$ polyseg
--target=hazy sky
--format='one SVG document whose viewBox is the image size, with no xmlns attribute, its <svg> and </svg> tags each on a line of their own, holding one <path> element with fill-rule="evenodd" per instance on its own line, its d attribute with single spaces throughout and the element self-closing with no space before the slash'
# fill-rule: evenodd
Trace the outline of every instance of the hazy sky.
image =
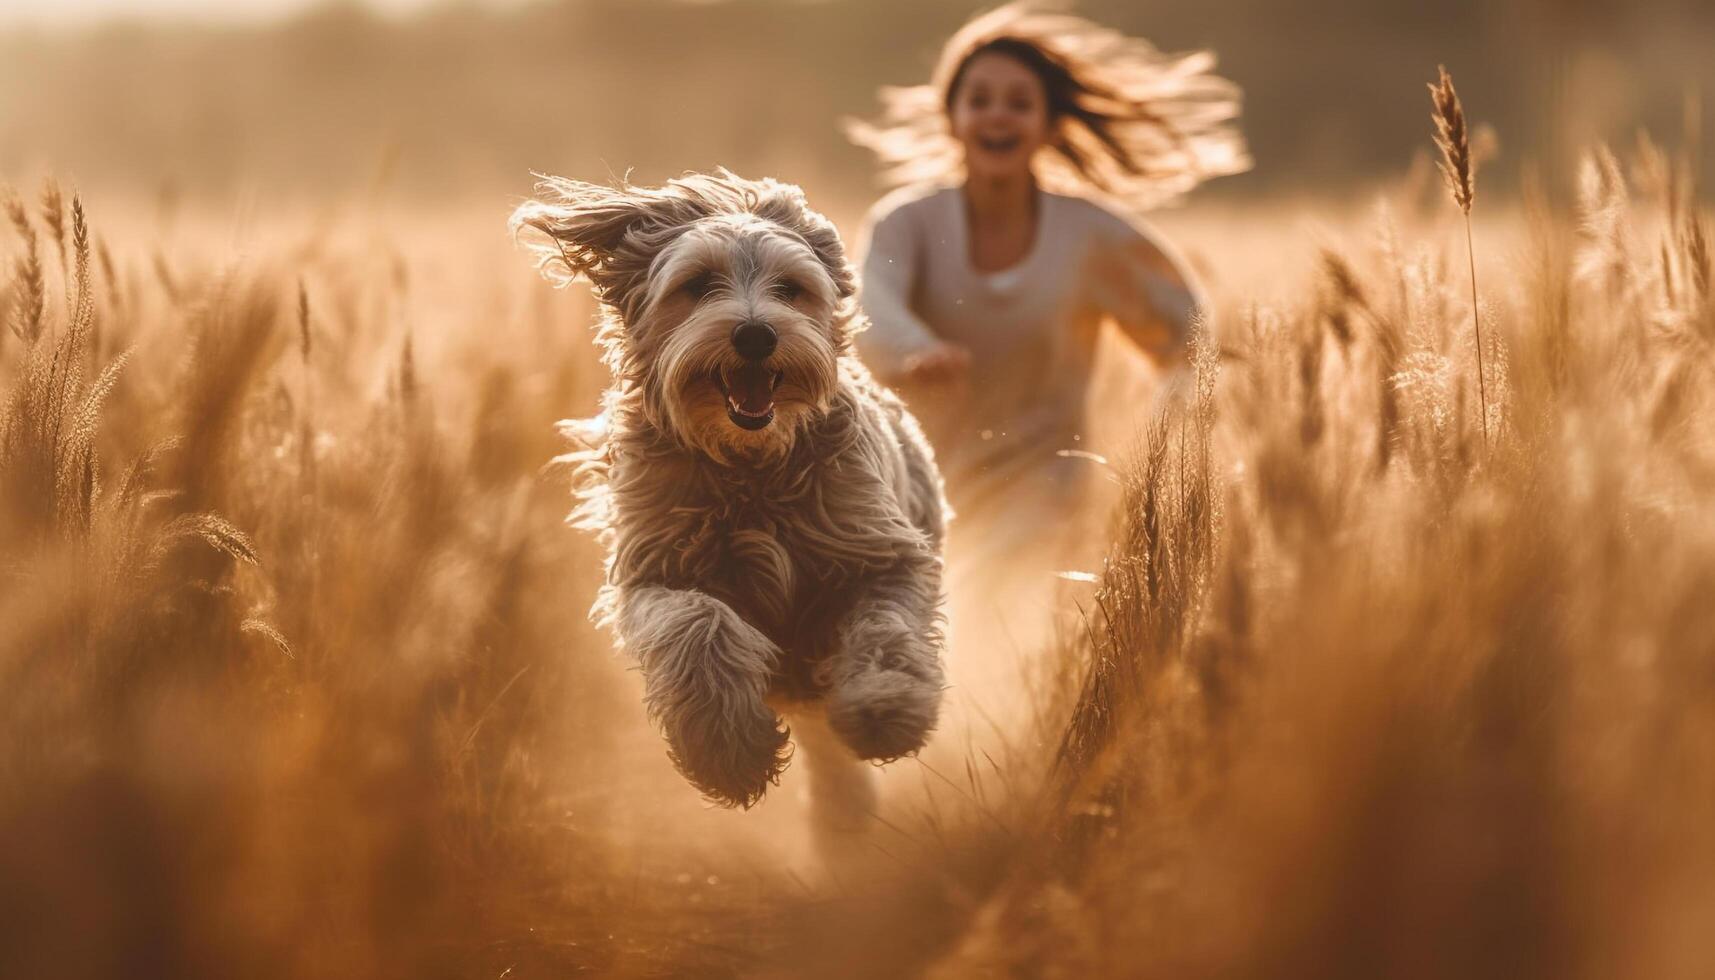
<svg viewBox="0 0 1715 980">
<path fill-rule="evenodd" d="M 84 25 L 113 17 L 194 19 L 208 21 L 265 20 L 313 5 L 324 0 L 0 0 L 0 25 L 11 26 L 26 24 L 55 27 Z M 441 0 L 360 0 L 365 5 L 385 13 L 404 13 L 436 3 Z M 486 6 L 508 6 L 521 4 L 529 0 L 463 0 Z"/>
</svg>

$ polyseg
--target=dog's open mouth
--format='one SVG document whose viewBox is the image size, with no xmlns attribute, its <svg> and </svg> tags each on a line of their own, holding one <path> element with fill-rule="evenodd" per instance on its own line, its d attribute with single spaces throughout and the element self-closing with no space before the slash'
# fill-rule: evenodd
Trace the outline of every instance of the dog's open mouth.
<svg viewBox="0 0 1715 980">
<path fill-rule="evenodd" d="M 726 398 L 728 417 L 741 428 L 753 431 L 766 428 L 774 419 L 774 391 L 781 379 L 781 373 L 761 364 L 748 364 L 734 369 L 717 368 L 714 373 L 714 380 Z"/>
</svg>

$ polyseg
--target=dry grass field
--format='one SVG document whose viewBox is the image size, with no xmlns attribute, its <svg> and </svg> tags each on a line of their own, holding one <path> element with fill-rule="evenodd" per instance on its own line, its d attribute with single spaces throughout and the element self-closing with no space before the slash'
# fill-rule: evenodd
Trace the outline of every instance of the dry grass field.
<svg viewBox="0 0 1715 980">
<path fill-rule="evenodd" d="M 672 771 L 639 706 L 639 685 L 584 616 L 600 575 L 595 545 L 561 524 L 569 503 L 552 422 L 591 411 L 603 378 L 589 341 L 590 299 L 539 283 L 504 234 L 508 200 L 418 214 L 365 200 L 283 213 L 258 200 L 220 214 L 33 180 L 7 195 L 0 250 L 0 975 L 21 977 L 1096 976 L 1183 977 L 1704 977 L 1715 953 L 1715 286 L 1693 155 L 1644 143 L 1586 157 L 1576 200 L 1539 191 L 1473 208 L 1479 359 L 1463 218 L 1439 186 L 1403 186 L 1375 201 L 1195 210 L 1161 219 L 1209 277 L 1217 312 L 1167 399 L 1107 397 L 1103 424 L 1130 440 L 1110 465 L 1122 494 L 1096 591 L 1068 599 L 1065 640 L 1021 668 L 1036 710 L 977 730 L 949 730 L 925 759 L 896 763 L 865 874 L 828 875 L 808 860 L 795 781 L 751 814 L 707 809 Z"/>
</svg>

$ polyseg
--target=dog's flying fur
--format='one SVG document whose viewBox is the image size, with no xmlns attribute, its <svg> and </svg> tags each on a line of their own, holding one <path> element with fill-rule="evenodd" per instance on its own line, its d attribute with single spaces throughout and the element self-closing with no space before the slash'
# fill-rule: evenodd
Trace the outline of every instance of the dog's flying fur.
<svg viewBox="0 0 1715 980">
<path fill-rule="evenodd" d="M 608 549 L 606 582 L 593 610 L 643 668 L 648 709 L 663 730 L 679 771 L 712 801 L 747 807 L 757 802 L 789 761 L 788 734 L 774 709 L 825 711 L 828 726 L 856 759 L 887 760 L 918 750 L 934 727 L 942 694 L 941 555 L 946 514 L 941 484 L 927 443 L 899 400 L 875 384 L 849 348 L 858 321 L 853 272 L 833 224 L 807 206 L 799 188 L 771 180 L 749 181 L 724 171 L 672 180 L 662 187 L 604 186 L 547 176 L 511 219 L 515 234 L 526 235 L 545 276 L 560 284 L 586 276 L 605 309 L 598 337 L 613 375 L 598 433 L 581 422 L 565 426 L 586 448 L 565 458 L 580 465 L 583 501 L 573 518 L 600 533 Z"/>
</svg>

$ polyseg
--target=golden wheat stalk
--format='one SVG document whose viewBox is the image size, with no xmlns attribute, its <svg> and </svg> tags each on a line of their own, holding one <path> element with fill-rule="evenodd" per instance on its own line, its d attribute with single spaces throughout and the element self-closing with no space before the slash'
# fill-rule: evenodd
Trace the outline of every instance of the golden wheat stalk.
<svg viewBox="0 0 1715 980">
<path fill-rule="evenodd" d="M 42 220 L 50 232 L 51 239 L 58 252 L 62 276 L 67 282 L 68 291 L 71 286 L 67 251 L 64 195 L 58 181 L 51 176 L 44 179 L 40 195 L 40 207 Z"/>
<path fill-rule="evenodd" d="M 1699 300 L 1706 303 L 1709 299 L 1711 290 L 1711 253 L 1703 223 L 1693 212 L 1688 211 L 1684 221 L 1684 229 L 1682 233 L 1683 249 L 1690 267 L 1689 276 Z"/>
<path fill-rule="evenodd" d="M 1472 294 L 1473 322 L 1477 355 L 1482 430 L 1485 446 L 1488 446 L 1486 383 L 1474 259 L 1474 247 L 1470 215 L 1474 197 L 1475 163 L 1471 153 L 1465 116 L 1450 75 L 1444 66 L 1439 66 L 1439 82 L 1428 85 L 1434 109 L 1432 116 L 1436 126 L 1435 140 L 1443 158 L 1439 165 L 1455 201 L 1464 216 Z"/>
<path fill-rule="evenodd" d="M 41 332 L 44 321 L 46 293 L 45 280 L 41 264 L 38 238 L 26 212 L 24 204 L 10 188 L 5 188 L 0 194 L 0 200 L 23 245 L 23 252 L 15 261 L 15 288 L 17 295 L 9 320 L 12 331 L 28 344 L 33 344 Z"/>
<path fill-rule="evenodd" d="M 312 371 L 313 339 L 311 328 L 311 308 L 305 280 L 301 276 L 298 281 L 297 311 L 298 315 L 302 410 L 299 421 L 299 464 L 300 478 L 304 481 L 306 499 L 313 498 L 315 483 L 314 460 L 314 397 Z"/>
</svg>

